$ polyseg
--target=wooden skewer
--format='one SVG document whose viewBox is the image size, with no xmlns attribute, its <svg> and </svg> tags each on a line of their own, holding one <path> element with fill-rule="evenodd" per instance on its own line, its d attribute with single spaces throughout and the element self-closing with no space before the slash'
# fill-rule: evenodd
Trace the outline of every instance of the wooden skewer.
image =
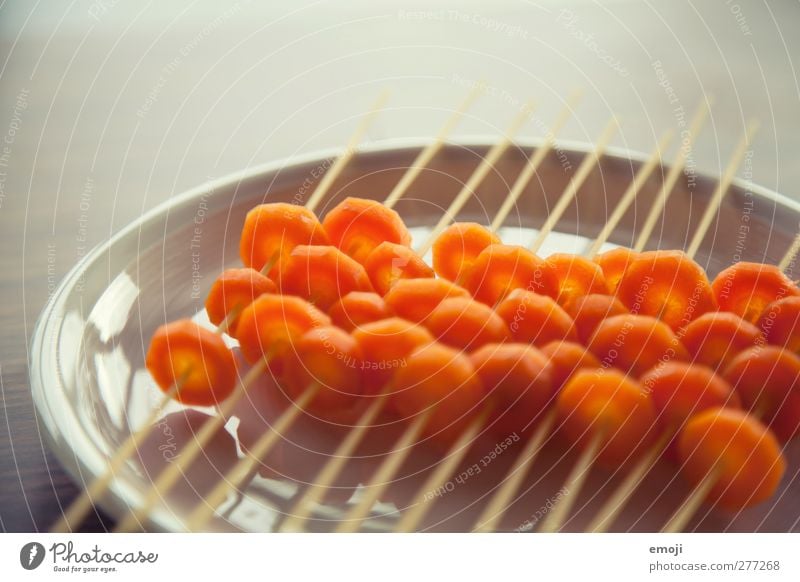
<svg viewBox="0 0 800 582">
<path fill-rule="evenodd" d="M 418 251 L 420 255 L 425 255 L 436 239 L 460 211 L 503 154 L 512 144 L 515 135 L 529 118 L 533 109 L 532 103 L 527 103 L 512 122 L 503 138 L 490 148 L 486 155 L 467 181 L 430 233 L 427 239 L 421 246 Z"/>
<path fill-rule="evenodd" d="M 718 473 L 712 468 L 706 476 L 692 491 L 662 529 L 661 533 L 676 533 L 682 531 L 691 518 L 697 511 L 708 494 L 715 484 L 718 478 Z"/>
<path fill-rule="evenodd" d="M 384 394 L 372 402 L 364 412 L 353 429 L 349 431 L 344 439 L 323 467 L 313 484 L 295 504 L 279 530 L 286 532 L 299 532 L 316 505 L 321 501 L 326 490 L 336 479 L 372 424 L 386 404 L 388 395 Z"/>
<path fill-rule="evenodd" d="M 681 145 L 659 193 L 644 222 L 633 248 L 637 252 L 643 251 L 654 229 L 656 222 L 661 215 L 679 177 L 682 173 L 691 152 L 695 139 L 700 132 L 708 116 L 711 101 L 707 100 L 700 103 L 692 118 L 688 131 L 688 136 Z"/>
<path fill-rule="evenodd" d="M 431 414 L 430 409 L 416 417 L 408 426 L 396 444 L 396 449 L 388 455 L 380 465 L 369 483 L 364 489 L 364 496 L 346 515 L 335 531 L 340 532 L 354 532 L 358 530 L 361 524 L 383 491 L 389 486 L 391 478 L 396 474 L 400 467 L 412 450 L 412 445 L 416 442 Z"/>
<path fill-rule="evenodd" d="M 388 91 L 383 91 L 371 109 L 364 117 L 349 141 L 345 150 L 338 156 L 333 164 L 325 174 L 320 182 L 305 205 L 308 210 L 314 211 L 340 174 L 350 162 L 356 153 L 357 148 L 366 132 L 374 119 L 385 104 L 389 95 Z"/>
<path fill-rule="evenodd" d="M 150 433 L 154 424 L 158 421 L 165 408 L 178 392 L 178 383 L 163 396 L 140 429 L 130 434 L 111 458 L 104 472 L 96 478 L 86 487 L 78 498 L 74 500 L 61 517 L 49 530 L 53 533 L 64 533 L 73 531 L 73 525 L 77 525 L 84 520 L 94 505 L 94 500 L 98 499 L 110 486 L 113 479 L 127 460 L 131 458 L 136 452 L 140 443 L 144 441 Z"/>
<path fill-rule="evenodd" d="M 439 464 L 420 489 L 417 495 L 394 528 L 395 532 L 411 532 L 415 530 L 427 513 L 432 504 L 426 502 L 425 496 L 428 492 L 435 491 L 445 484 L 469 450 L 472 443 L 484 425 L 489 411 L 485 411 L 476 417 L 459 437 L 445 457 Z"/>
<path fill-rule="evenodd" d="M 747 146 L 751 140 L 756 127 L 755 123 L 751 123 L 746 134 L 739 143 L 723 175 L 698 227 L 687 255 L 692 258 L 711 225 L 711 221 L 723 198 L 744 156 Z M 544 527 L 560 527 L 580 488 L 583 483 L 583 479 L 574 482 L 570 497 L 561 498 L 545 521 Z M 576 471 L 582 463 L 586 463 L 585 455 L 580 458 Z M 622 503 L 617 503 L 615 507 L 617 512 L 622 510 Z M 646 465 L 642 470 L 646 473 Z M 566 510 L 562 507 L 566 505 Z"/>
<path fill-rule="evenodd" d="M 602 507 L 587 527 L 586 531 L 596 533 L 605 532 L 613 523 L 635 490 L 653 467 L 663 452 L 671 434 L 665 430 L 656 445 L 649 450 L 636 464 L 620 485 Z"/>
<path fill-rule="evenodd" d="M 798 233 L 794 239 L 790 247 L 785 254 L 779 263 L 779 269 L 784 272 L 786 272 L 792 264 L 797 254 L 800 249 L 800 233 Z"/>
<path fill-rule="evenodd" d="M 245 480 L 251 475 L 263 458 L 279 440 L 285 432 L 294 422 L 318 393 L 321 387 L 320 383 L 316 383 L 301 394 L 277 421 L 257 442 L 252 448 L 247 450 L 246 456 L 234 466 L 206 497 L 205 501 L 200 503 L 190 515 L 186 522 L 186 531 L 199 531 L 213 515 L 216 509 L 225 499 L 230 491 L 239 488 Z"/>
<path fill-rule="evenodd" d="M 420 152 L 384 201 L 384 205 L 391 208 L 398 202 L 421 172 L 425 169 L 442 148 L 446 139 L 470 107 L 485 90 L 486 86 L 485 82 L 481 81 L 470 92 L 465 99 L 443 126 L 433 141 Z"/>
<path fill-rule="evenodd" d="M 618 128 L 618 121 L 616 117 L 612 117 L 598 139 L 592 151 L 587 153 L 582 162 L 551 212 L 549 214 L 542 228 L 537 235 L 530 247 L 531 252 L 536 253 L 555 226 L 585 181 L 596 166 L 600 157 Z"/>
<path fill-rule="evenodd" d="M 257 463 L 259 459 L 266 455 L 277 440 L 280 431 L 273 430 L 261 436 L 253 448 L 254 452 L 238 462 L 231 471 L 231 475 L 239 476 L 239 479 L 223 479 L 212 494 L 216 499 L 207 499 L 196 508 L 190 520 L 189 529 L 202 527 L 213 514 L 213 507 L 224 499 L 228 492 L 238 487 L 244 476 L 248 475 L 253 463 Z M 482 82 L 472 91 L 454 114 L 448 119 L 434 142 L 424 149 L 384 202 L 384 205 L 391 207 L 406 194 L 416 175 L 430 162 L 441 147 L 445 138 L 452 130 L 468 108 L 484 89 Z M 355 429 L 345 441 L 355 447 L 363 436 L 363 432 Z M 378 414 L 385 399 L 378 399 L 368 409 L 364 415 Z M 287 423 L 282 417 L 277 420 L 275 427 L 288 428 L 297 416 L 293 415 Z M 327 487 L 327 483 L 322 487 L 311 487 L 308 491 L 312 495 L 321 495 Z M 343 464 L 330 470 L 331 483 L 343 468 Z M 323 195 L 334 181 L 330 180 L 319 185 L 318 190 L 323 188 Z M 304 510 L 309 512 L 315 500 L 302 497 L 300 502 L 307 504 L 310 509 Z M 413 173 L 412 179 L 407 179 L 409 173 Z"/>
<path fill-rule="evenodd" d="M 602 443 L 603 433 L 597 433 L 582 452 L 578 460 L 569 475 L 564 488 L 569 484 L 569 493 L 558 500 L 545 518 L 540 530 L 541 532 L 552 533 L 559 531 L 585 482 L 596 459 Z"/>
<path fill-rule="evenodd" d="M 615 229 L 653 171 L 661 162 L 663 150 L 668 146 L 672 139 L 674 133 L 670 130 L 665 132 L 661 139 L 650 155 L 648 159 L 638 170 L 601 231 L 595 239 L 587 253 L 587 258 L 592 259 L 597 255 L 600 249 Z"/>
<path fill-rule="evenodd" d="M 503 225 L 508 215 L 547 155 L 554 147 L 557 134 L 561 131 L 571 117 L 577 104 L 582 96 L 582 91 L 575 91 L 570 95 L 547 135 L 544 143 L 529 156 L 527 163 L 513 185 L 511 191 L 502 204 L 490 226 L 491 230 L 495 232 Z"/>
<path fill-rule="evenodd" d="M 741 138 L 717 187 L 707 207 L 692 241 L 686 253 L 690 258 L 694 258 L 721 203 L 728 191 L 737 171 L 760 124 L 753 120 L 749 123 L 745 135 Z"/>
<path fill-rule="evenodd" d="M 142 504 L 135 508 L 130 508 L 128 512 L 115 527 L 114 531 L 130 531 L 141 526 L 142 520 L 162 497 L 175 485 L 180 477 L 202 451 L 204 447 L 224 425 L 236 405 L 246 392 L 247 387 L 253 383 L 267 368 L 270 355 L 262 359 L 252 367 L 226 400 L 221 403 L 218 414 L 206 421 L 196 435 L 195 439 L 183 448 L 180 455 L 167 467 L 161 471 L 146 494 Z"/>
<path fill-rule="evenodd" d="M 524 479 L 537 457 L 543 446 L 545 439 L 551 430 L 555 419 L 552 409 L 544 418 L 519 455 L 495 494 L 491 499 L 476 522 L 473 531 L 478 532 L 489 532 L 496 531 L 497 527 L 503 516 L 512 503 Z"/>
<path fill-rule="evenodd" d="M 112 457 L 105 471 L 91 482 L 51 529 L 52 532 L 72 531 L 72 525 L 82 521 L 94 505 L 94 500 L 101 496 L 108 490 L 115 475 L 121 468 L 136 452 L 140 443 L 152 432 L 153 426 L 167 405 L 180 389 L 180 383 L 176 383 L 159 402 L 141 429 L 130 434 Z M 366 115 L 349 141 L 347 149 L 336 161 L 323 178 L 306 205 L 311 211 L 318 204 L 330 188 L 334 181 L 354 155 L 355 149 L 369 125 L 388 97 L 388 91 L 381 94 L 370 112 Z M 215 330 L 217 334 L 223 334 L 238 313 L 232 311 Z M 268 272 L 272 265 L 271 261 L 262 270 L 262 274 Z"/>
</svg>

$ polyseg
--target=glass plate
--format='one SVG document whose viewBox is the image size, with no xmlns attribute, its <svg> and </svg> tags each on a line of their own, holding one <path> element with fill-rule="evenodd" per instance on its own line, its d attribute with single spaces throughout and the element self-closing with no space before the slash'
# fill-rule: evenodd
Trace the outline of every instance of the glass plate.
<svg viewBox="0 0 800 582">
<path fill-rule="evenodd" d="M 58 458 L 80 485 L 103 473 L 108 459 L 133 428 L 140 427 L 162 396 L 143 367 L 143 355 L 153 331 L 164 322 L 191 316 L 204 323 L 203 300 L 212 281 L 224 268 L 239 265 L 238 236 L 247 210 L 263 201 L 305 202 L 336 153 L 323 152 L 252 169 L 202 185 L 154 209 L 88 254 L 65 278 L 41 314 L 31 343 L 31 384 L 40 422 Z M 789 246 L 800 224 L 800 205 L 773 192 L 737 181 L 724 201 L 696 257 L 712 275 L 738 259 L 776 263 Z M 208 528 L 214 530 L 270 531 L 342 435 L 299 425 L 246 487 L 246 496 L 231 498 Z M 600 230 L 642 162 L 642 155 L 613 149 L 605 153 L 539 254 L 583 251 Z M 423 240 L 493 142 L 476 138 L 446 145 L 396 206 L 418 241 Z M 209 410 L 200 410 L 159 423 L 137 457 L 125 466 L 99 504 L 115 517 L 139 502 L 155 474 L 179 452 L 179 447 Z M 590 146 L 563 142 L 549 154 L 500 232 L 506 243 L 529 244 Z M 360 149 L 317 210 L 320 215 L 347 195 L 383 200 L 426 142 L 391 140 Z M 434 495 L 436 502 L 423 528 L 444 531 L 467 531 L 483 501 L 514 458 L 512 453 L 496 455 L 477 473 L 455 480 Z M 798 528 L 795 500 L 800 492 L 800 449 L 794 443 L 787 452 L 790 470 L 775 499 L 735 516 L 703 512 L 690 527 L 705 531 L 785 531 Z M 215 439 L 182 484 L 150 514 L 149 530 L 180 530 L 183 515 L 234 461 L 237 450 L 231 437 Z M 648 248 L 685 248 L 717 183 L 712 177 L 685 173 L 677 183 Z M 653 471 L 615 525 L 616 530 L 658 531 L 688 490 L 666 465 Z M 520 498 L 509 511 L 500 529 L 523 529 L 559 490 L 574 455 L 553 444 L 536 464 Z M 538 140 L 521 141 L 500 160 L 457 218 L 489 224 Z M 253 391 L 226 426 L 230 434 L 258 436 L 273 418 L 267 385 Z M 664 178 L 665 170 L 655 171 L 605 246 L 631 245 Z M 433 462 L 422 455 L 405 468 L 390 501 L 377 507 L 365 529 L 388 529 L 395 518 L 393 501 L 401 506 L 419 480 L 420 471 Z M 581 530 L 622 475 L 596 472 L 575 506 L 577 513 L 566 525 L 569 530 Z M 309 521 L 309 530 L 330 530 L 360 478 L 361 467 Z M 499 440 L 484 434 L 474 448 L 480 452 L 491 452 Z M 375 462 L 374 451 L 362 451 L 356 465 Z M 166 415 L 183 409 L 172 403 Z"/>
</svg>

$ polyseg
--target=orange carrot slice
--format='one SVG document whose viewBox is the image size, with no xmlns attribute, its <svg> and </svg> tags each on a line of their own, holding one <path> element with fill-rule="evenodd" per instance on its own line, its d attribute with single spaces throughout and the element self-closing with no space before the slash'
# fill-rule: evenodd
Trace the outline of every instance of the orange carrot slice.
<svg viewBox="0 0 800 582">
<path fill-rule="evenodd" d="M 800 433 L 800 357 L 787 350 L 772 346 L 756 346 L 742 352 L 734 358 L 724 371 L 723 375 L 741 397 L 745 406 L 755 412 L 781 439 L 788 441 Z"/>
<path fill-rule="evenodd" d="M 692 485 L 696 486 L 712 472 L 715 483 L 706 500 L 728 510 L 736 511 L 755 505 L 769 498 L 775 493 L 785 471 L 786 463 L 779 444 L 774 435 L 754 417 L 741 411 L 725 408 L 717 408 L 704 411 L 691 418 L 679 435 L 678 448 L 682 462 L 681 472 Z"/>
<path fill-rule="evenodd" d="M 373 292 L 367 292 L 353 291 L 340 298 L 330 309 L 328 314 L 335 325 L 347 331 L 352 331 L 357 327 L 367 323 L 377 321 L 391 317 L 391 311 L 381 296 Z"/>
<path fill-rule="evenodd" d="M 578 255 L 564 254 L 553 254 L 545 260 L 553 269 L 559 281 L 558 303 L 568 311 L 570 304 L 580 297 L 591 294 L 607 294 L 611 292 L 602 270 L 598 264 Z"/>
<path fill-rule="evenodd" d="M 261 271 L 268 267 L 268 273 L 272 278 L 277 275 L 280 261 L 299 245 L 323 245 L 330 244 L 328 238 L 314 213 L 301 206 L 284 203 L 270 203 L 257 206 L 247 213 L 240 240 L 240 256 L 244 265 Z"/>
<path fill-rule="evenodd" d="M 234 337 L 237 323 L 242 310 L 256 298 L 265 293 L 277 293 L 277 287 L 271 280 L 254 269 L 248 268 L 232 268 L 224 271 L 213 283 L 206 300 L 205 305 L 210 321 L 216 325 L 220 325 L 227 317 L 231 317 L 227 325 L 228 334 Z"/>
<path fill-rule="evenodd" d="M 494 244 L 485 248 L 476 259 L 465 278 L 465 286 L 476 299 L 491 306 L 495 305 L 515 289 L 523 289 L 556 299 L 558 292 L 558 280 L 554 271 L 545 261 L 523 247 Z"/>
<path fill-rule="evenodd" d="M 452 224 L 441 233 L 432 246 L 432 253 L 434 270 L 439 276 L 459 284 L 469 271 L 476 259 L 485 248 L 493 244 L 500 244 L 501 240 L 498 236 L 486 228 L 476 223 L 462 222 Z"/>
<path fill-rule="evenodd" d="M 396 243 L 384 242 L 374 248 L 367 257 L 364 263 L 364 267 L 375 290 L 384 296 L 398 280 L 403 279 L 434 278 L 435 273 L 423 260 L 418 254 L 408 247 Z"/>
<path fill-rule="evenodd" d="M 305 300 L 296 297 L 273 294 L 266 294 L 259 297 L 242 312 L 237 327 L 237 335 L 243 356 L 250 363 L 254 363 L 264 357 L 272 358 L 271 366 L 277 363 L 279 368 L 272 368 L 277 372 L 281 367 L 281 361 L 292 347 L 293 342 L 314 327 L 331 325 L 330 318 Z"/>
<path fill-rule="evenodd" d="M 595 331 L 599 323 L 611 316 L 629 314 L 628 309 L 613 295 L 592 294 L 578 297 L 568 305 L 565 311 L 573 320 L 578 339 L 583 343 L 587 343 Z"/>
<path fill-rule="evenodd" d="M 615 292 L 620 281 L 627 269 L 641 254 L 624 247 L 619 247 L 598 255 L 594 258 L 594 262 L 598 264 L 602 270 L 611 293 Z"/>
<path fill-rule="evenodd" d="M 741 351 L 764 342 L 764 337 L 757 327 L 732 313 L 722 312 L 711 312 L 703 315 L 689 324 L 681 335 L 681 341 L 687 349 L 693 362 L 705 365 L 720 371 L 724 370 L 736 355 Z"/>
<path fill-rule="evenodd" d="M 393 210 L 374 200 L 349 197 L 328 212 L 323 220 L 323 227 L 331 242 L 343 252 L 362 264 L 373 249 L 381 243 L 386 241 L 408 246 L 411 242 L 411 237 L 399 215 Z"/>
<path fill-rule="evenodd" d="M 510 292 L 497 306 L 496 311 L 505 321 L 515 341 L 541 346 L 556 340 L 578 341 L 573 320 L 552 298 L 521 289 L 517 289 Z"/>
<path fill-rule="evenodd" d="M 396 369 L 393 379 L 392 405 L 402 418 L 411 419 L 425 412 L 429 412 L 430 417 L 424 429 L 427 434 L 431 435 L 451 429 L 467 420 L 470 414 L 476 411 L 485 393 L 482 385 L 469 358 L 462 352 L 435 342 L 420 347 L 409 355 L 407 365 Z"/>
<path fill-rule="evenodd" d="M 647 315 L 659 318 L 676 331 L 682 329 L 692 321 L 705 313 L 716 310 L 716 303 L 710 282 L 702 268 L 681 251 L 652 251 L 643 253 L 628 266 L 617 287 L 616 294 L 622 303 L 634 314 Z"/>
<path fill-rule="evenodd" d="M 657 365 L 640 378 L 640 382 L 646 391 L 650 393 L 660 422 L 665 429 L 671 432 L 678 431 L 690 417 L 708 408 L 721 407 L 741 408 L 741 400 L 739 396 L 725 380 L 711 369 L 702 365 L 679 362 L 668 362 L 661 365 Z"/>
<path fill-rule="evenodd" d="M 237 376 L 234 356 L 221 337 L 213 331 L 203 328 L 189 320 L 180 320 L 160 326 L 153 335 L 145 359 L 146 366 L 160 388 L 166 393 L 177 385 L 176 400 L 188 405 L 210 406 L 222 401 L 229 396 L 235 387 Z"/>
<path fill-rule="evenodd" d="M 491 428 L 496 434 L 505 435 L 516 434 L 521 435 L 537 419 L 542 417 L 545 410 L 554 398 L 556 392 L 552 378 L 552 369 L 548 360 L 539 350 L 527 344 L 513 343 L 487 344 L 470 354 L 470 358 L 485 389 L 488 393 L 488 399 L 492 406 Z"/>
<path fill-rule="evenodd" d="M 436 306 L 424 322 L 425 327 L 444 344 L 464 350 L 476 349 L 488 343 L 499 343 L 510 339 L 510 333 L 504 320 L 488 306 L 469 298 L 463 297 L 456 297 L 444 300 Z"/>
<path fill-rule="evenodd" d="M 326 311 L 343 296 L 353 291 L 363 291 L 368 292 L 373 290 L 363 266 L 358 263 L 332 246 L 312 246 L 302 245 L 296 247 L 283 261 L 277 282 L 282 293 L 301 297 L 311 302 L 321 309 Z"/>
<path fill-rule="evenodd" d="M 551 368 L 553 384 L 556 389 L 561 389 L 578 370 L 596 369 L 601 367 L 601 362 L 583 346 L 574 342 L 562 341 L 554 341 L 541 348 L 541 352 L 549 361 Z"/>
<path fill-rule="evenodd" d="M 363 357 L 359 344 L 350 334 L 336 327 L 327 326 L 313 328 L 307 332 L 294 343 L 294 354 L 288 361 L 286 379 L 287 390 L 291 398 L 296 399 L 317 383 L 319 389 L 307 409 L 315 416 L 338 423 L 354 420 L 363 389 L 362 377 Z"/>
<path fill-rule="evenodd" d="M 740 262 L 724 270 L 713 280 L 712 287 L 720 310 L 734 313 L 751 323 L 756 323 L 760 318 L 768 305 L 784 297 L 800 295 L 800 290 L 776 266 L 756 263 Z"/>
<path fill-rule="evenodd" d="M 800 352 L 800 297 L 793 296 L 780 299 L 768 305 L 758 322 L 758 326 L 762 331 L 768 343 L 786 348 L 795 353 Z"/>
<path fill-rule="evenodd" d="M 646 449 L 657 435 L 653 427 L 656 418 L 653 404 L 647 393 L 638 382 L 617 371 L 609 370 L 584 370 L 576 372 L 556 397 L 556 408 L 561 425 L 560 430 L 571 441 L 584 446 L 596 439 L 600 442 L 596 461 L 607 466 L 616 466 L 633 458 Z"/>
<path fill-rule="evenodd" d="M 451 282 L 441 279 L 403 279 L 396 282 L 390 291 L 384 297 L 387 304 L 394 313 L 401 317 L 416 323 L 424 321 L 438 304 L 447 298 L 462 297 L 469 298 L 469 292 Z"/>
<path fill-rule="evenodd" d="M 688 361 L 689 357 L 685 347 L 666 324 L 654 318 L 640 315 L 617 315 L 602 321 L 598 326 L 588 345 L 589 350 L 606 366 L 611 365 L 637 378 L 660 362 L 677 361 Z"/>
<path fill-rule="evenodd" d="M 427 329 L 417 324 L 400 318 L 395 317 L 362 325 L 354 330 L 352 334 L 362 351 L 364 360 L 365 380 L 365 392 L 369 394 L 376 394 L 381 392 L 396 370 L 407 365 L 407 357 L 416 349 L 435 340 Z"/>
</svg>

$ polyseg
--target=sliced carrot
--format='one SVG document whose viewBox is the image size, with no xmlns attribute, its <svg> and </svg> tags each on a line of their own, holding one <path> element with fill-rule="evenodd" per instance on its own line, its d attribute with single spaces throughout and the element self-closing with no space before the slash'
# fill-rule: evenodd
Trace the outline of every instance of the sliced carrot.
<svg viewBox="0 0 800 582">
<path fill-rule="evenodd" d="M 583 343 L 587 343 L 602 320 L 615 315 L 629 314 L 629 310 L 613 295 L 592 294 L 578 297 L 564 309 L 573 320 L 578 339 Z"/>
<path fill-rule="evenodd" d="M 352 291 L 342 297 L 329 309 L 328 314 L 335 325 L 347 331 L 352 331 L 357 327 L 367 323 L 377 321 L 391 317 L 391 311 L 381 296 L 373 292 Z"/>
<path fill-rule="evenodd" d="M 647 315 L 659 318 L 676 331 L 683 329 L 693 320 L 707 312 L 715 311 L 717 306 L 711 286 L 705 273 L 701 267 L 681 251 L 650 251 L 640 255 L 628 266 L 617 287 L 616 294 L 622 303 L 634 314 Z"/>
<path fill-rule="evenodd" d="M 237 376 L 234 356 L 221 337 L 213 331 L 203 328 L 189 320 L 179 320 L 159 327 L 153 335 L 145 359 L 145 365 L 163 392 L 169 392 L 173 387 L 177 387 L 176 400 L 188 405 L 210 406 L 222 401 L 229 396 L 235 387 Z"/>
<path fill-rule="evenodd" d="M 271 280 L 254 269 L 248 268 L 232 268 L 224 271 L 213 283 L 206 300 L 205 305 L 209 320 L 216 325 L 220 325 L 226 318 L 230 316 L 227 326 L 227 332 L 235 338 L 236 327 L 241 311 L 256 298 L 265 293 L 277 293 L 277 287 Z"/>
<path fill-rule="evenodd" d="M 552 298 L 521 289 L 512 290 L 497 306 L 495 311 L 504 319 L 515 341 L 541 346 L 557 340 L 577 341 L 577 336 L 572 319 Z"/>
<path fill-rule="evenodd" d="M 373 290 L 364 267 L 332 246 L 312 246 L 302 245 L 297 247 L 284 259 L 278 278 L 278 284 L 282 293 L 298 296 L 311 302 L 321 309 L 326 311 L 343 296 L 354 291 L 368 292 Z"/>
<path fill-rule="evenodd" d="M 454 282 L 461 283 L 477 258 L 484 249 L 490 245 L 501 243 L 501 239 L 495 234 L 486 228 L 476 223 L 458 222 L 451 225 L 442 232 L 432 246 L 432 253 L 434 270 L 439 276 Z"/>
<path fill-rule="evenodd" d="M 640 382 L 646 391 L 650 393 L 660 422 L 664 428 L 670 432 L 677 432 L 690 417 L 708 408 L 721 407 L 741 408 L 741 399 L 726 380 L 714 373 L 712 369 L 702 365 L 679 362 L 668 362 L 661 365 L 657 365 L 640 378 Z"/>
<path fill-rule="evenodd" d="M 469 292 L 453 283 L 443 279 L 404 279 L 398 281 L 384 297 L 387 304 L 394 313 L 401 317 L 417 323 L 424 321 L 438 304 L 447 298 L 462 297 L 469 298 Z"/>
<path fill-rule="evenodd" d="M 792 296 L 799 296 L 800 292 L 794 283 L 775 266 L 757 263 L 740 262 L 724 270 L 714 279 L 712 286 L 720 310 L 734 313 L 751 323 L 756 323 L 760 318 L 768 305 L 782 298 Z"/>
<path fill-rule="evenodd" d="M 596 256 L 593 261 L 598 264 L 603 272 L 610 292 L 615 292 L 619 283 L 627 269 L 641 254 L 628 248 L 623 247 L 619 247 Z"/>
<path fill-rule="evenodd" d="M 417 324 L 397 317 L 387 319 L 365 324 L 355 329 L 352 334 L 362 350 L 364 360 L 365 378 L 365 392 L 369 394 L 376 394 L 381 392 L 394 373 L 396 369 L 407 365 L 407 359 L 412 351 L 435 340 L 427 329 Z"/>
<path fill-rule="evenodd" d="M 688 361 L 689 357 L 685 347 L 666 324 L 654 318 L 640 315 L 616 315 L 601 322 L 589 342 L 588 349 L 606 366 L 611 365 L 637 378 L 660 362 L 675 361 Z"/>
<path fill-rule="evenodd" d="M 271 203 L 258 205 L 247 213 L 240 240 L 240 256 L 244 265 L 263 272 L 266 266 L 271 277 L 277 276 L 280 261 L 285 257 L 298 245 L 323 245 L 330 244 L 328 238 L 314 213 L 302 206 L 284 203 Z"/>
<path fill-rule="evenodd" d="M 487 344 L 470 354 L 470 358 L 485 389 L 492 407 L 491 427 L 495 433 L 503 435 L 516 434 L 521 435 L 537 419 L 541 418 L 554 397 L 556 392 L 552 377 L 552 368 L 547 358 L 538 349 L 526 344 L 514 343 Z"/>
<path fill-rule="evenodd" d="M 551 368 L 553 384 L 556 389 L 560 389 L 578 370 L 596 369 L 601 367 L 601 362 L 589 351 L 583 346 L 574 342 L 562 341 L 554 341 L 541 348 L 541 353 L 548 358 Z"/>
<path fill-rule="evenodd" d="M 758 325 L 762 331 L 768 343 L 786 348 L 795 353 L 800 353 L 800 297 L 792 296 L 780 299 L 768 305 L 758 322 Z"/>
<path fill-rule="evenodd" d="M 561 425 L 560 429 L 570 441 L 586 446 L 594 440 L 598 440 L 597 462 L 607 466 L 617 466 L 644 451 L 657 435 L 653 428 L 656 418 L 652 401 L 639 383 L 616 370 L 581 370 L 574 375 L 557 395 L 556 408 Z"/>
<path fill-rule="evenodd" d="M 364 262 L 364 267 L 376 291 L 384 296 L 399 279 L 433 278 L 435 275 L 433 270 L 425 263 L 421 257 L 410 248 L 396 243 L 383 242 L 371 251 Z"/>
<path fill-rule="evenodd" d="M 773 346 L 757 346 L 739 353 L 726 368 L 723 374 L 741 397 L 745 406 L 754 411 L 782 439 L 787 441 L 800 434 L 800 357 L 787 350 Z"/>
<path fill-rule="evenodd" d="M 600 266 L 596 263 L 578 255 L 560 253 L 549 256 L 546 261 L 553 269 L 559 281 L 558 303 L 568 311 L 571 304 L 580 297 L 591 294 L 609 294 L 611 291 Z"/>
<path fill-rule="evenodd" d="M 702 412 L 690 419 L 679 435 L 678 448 L 682 462 L 681 472 L 694 487 L 708 476 L 716 481 L 707 498 L 708 501 L 728 510 L 737 511 L 757 504 L 771 497 L 776 491 L 785 472 L 786 464 L 779 444 L 774 435 L 754 417 L 741 411 L 725 408 L 714 408 Z"/>
<path fill-rule="evenodd" d="M 498 244 L 494 244 L 485 248 L 476 259 L 465 278 L 465 286 L 476 299 L 490 306 L 494 306 L 514 289 L 522 289 L 556 298 L 558 294 L 558 280 L 554 271 L 545 261 L 523 247 Z"/>
<path fill-rule="evenodd" d="M 423 413 L 431 414 L 424 429 L 427 434 L 432 435 L 459 426 L 478 408 L 485 393 L 482 385 L 468 356 L 461 352 L 434 341 L 421 347 L 409 354 L 407 365 L 397 368 L 392 381 L 393 391 L 391 399 L 392 405 L 402 418 L 410 420 Z"/>
<path fill-rule="evenodd" d="M 510 339 L 510 333 L 505 321 L 493 310 L 484 304 L 465 297 L 456 297 L 444 300 L 435 307 L 423 324 L 440 341 L 446 345 L 464 350 L 473 350 L 489 343 L 499 343 Z"/>
<path fill-rule="evenodd" d="M 411 236 L 399 215 L 393 210 L 374 200 L 349 197 L 328 212 L 323 220 L 323 228 L 333 244 L 362 265 L 373 249 L 381 243 L 386 241 L 408 246 L 411 242 Z"/>
<path fill-rule="evenodd" d="M 724 312 L 713 312 L 702 315 L 687 326 L 680 337 L 682 342 L 687 349 L 692 361 L 722 371 L 740 351 L 764 342 L 764 337 L 757 327 L 732 313 Z"/>
<path fill-rule="evenodd" d="M 352 336 L 343 330 L 332 326 L 312 328 L 295 342 L 293 356 L 289 358 L 285 377 L 288 394 L 295 400 L 315 385 L 319 385 L 318 391 L 307 408 L 312 414 L 323 419 L 340 423 L 354 420 L 356 412 L 363 401 L 359 398 L 363 392 L 362 372 L 363 368 L 363 355 L 359 344 Z"/>
<path fill-rule="evenodd" d="M 330 318 L 311 304 L 301 298 L 274 294 L 266 294 L 259 297 L 242 312 L 237 328 L 237 335 L 243 356 L 250 364 L 268 356 L 277 363 L 276 372 L 280 370 L 282 360 L 291 349 L 293 342 L 314 327 L 331 325 Z"/>
</svg>

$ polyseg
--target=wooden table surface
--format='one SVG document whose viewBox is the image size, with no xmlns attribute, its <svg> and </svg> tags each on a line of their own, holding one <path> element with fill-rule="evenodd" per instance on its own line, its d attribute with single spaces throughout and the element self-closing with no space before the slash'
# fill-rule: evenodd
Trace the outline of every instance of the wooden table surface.
<svg viewBox="0 0 800 582">
<path fill-rule="evenodd" d="M 677 127 L 704 95 L 714 95 L 715 105 L 711 122 L 697 144 L 695 160 L 698 169 L 718 174 L 751 116 L 763 122 L 745 172 L 753 181 L 797 198 L 800 194 L 800 88 L 795 64 L 800 63 L 800 43 L 796 31 L 800 8 L 798 1 L 638 2 L 465 1 L 439 9 L 429 2 L 378 3 L 369 1 L 259 2 L 137 2 L 117 0 L 18 2 L 0 4 L 0 340 L 0 528 L 6 531 L 46 530 L 77 491 L 43 443 L 30 396 L 27 365 L 29 340 L 38 314 L 64 274 L 91 248 L 156 204 L 208 178 L 278 158 L 344 143 L 359 116 L 385 86 L 391 89 L 391 102 L 369 133 L 368 139 L 431 136 L 474 81 L 486 78 L 490 90 L 458 129 L 458 134 L 499 134 L 522 102 L 537 99 L 536 121 L 522 133 L 540 136 L 570 90 L 582 86 L 586 94 L 562 137 L 592 142 L 613 112 L 619 114 L 623 128 L 613 144 L 648 151 L 663 130 Z M 111 521 L 95 515 L 84 526 L 85 531 L 107 528 Z"/>
</svg>

